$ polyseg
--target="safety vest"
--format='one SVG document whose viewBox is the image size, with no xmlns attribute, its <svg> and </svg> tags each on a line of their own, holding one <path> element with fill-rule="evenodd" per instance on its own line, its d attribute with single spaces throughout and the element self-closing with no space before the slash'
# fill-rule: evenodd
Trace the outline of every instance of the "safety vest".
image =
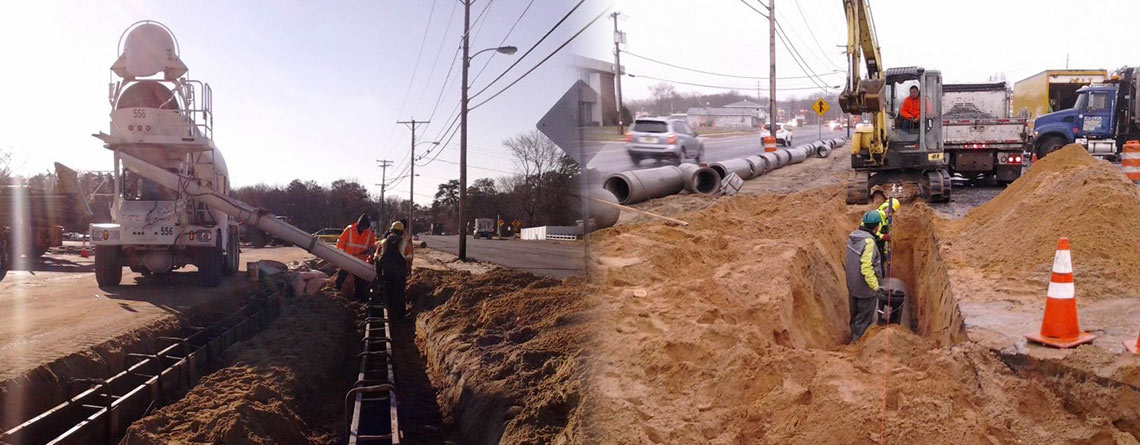
<svg viewBox="0 0 1140 445">
<path fill-rule="evenodd" d="M 358 233 L 355 222 L 346 227 L 338 239 L 336 247 L 351 255 L 355 256 L 362 260 L 367 260 L 368 256 L 364 254 L 368 249 L 374 245 L 376 238 L 370 229 L 366 229 L 363 233 Z"/>
</svg>

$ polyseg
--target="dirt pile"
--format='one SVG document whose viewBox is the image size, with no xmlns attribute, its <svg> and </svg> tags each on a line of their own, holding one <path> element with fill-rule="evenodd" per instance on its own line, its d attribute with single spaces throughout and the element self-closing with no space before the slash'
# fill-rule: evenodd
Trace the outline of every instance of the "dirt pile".
<svg viewBox="0 0 1140 445">
<path fill-rule="evenodd" d="M 908 206 L 898 217 L 894 240 L 896 277 L 908 280 L 919 336 L 899 327 L 872 328 L 858 344 L 846 345 L 848 310 L 841 263 L 845 240 L 864 209 L 843 205 L 843 187 L 832 186 L 786 196 L 741 196 L 723 199 L 707 209 L 679 217 L 692 223 L 684 228 L 653 223 L 618 226 L 598 234 L 594 261 L 603 287 L 600 325 L 611 326 L 598 337 L 596 397 L 589 399 L 593 443 L 742 443 L 879 444 L 880 428 L 893 443 L 1135 443 L 1129 410 L 1108 410 L 1109 403 L 1078 403 L 1081 395 L 1098 394 L 1096 386 L 1069 391 L 1080 379 L 1064 377 L 1057 386 L 1015 374 L 996 354 L 965 339 L 936 227 L 942 223 L 926 205 Z M 1126 389 L 1109 400 L 1131 401 Z"/>
<path fill-rule="evenodd" d="M 224 353 L 224 368 L 203 378 L 184 398 L 132 424 L 123 442 L 127 444 L 170 443 L 251 443 L 279 444 L 332 443 L 337 439 L 332 432 L 319 431 L 305 420 L 324 416 L 316 411 L 324 404 L 322 399 L 344 362 L 353 341 L 353 312 L 344 298 L 319 295 L 292 300 L 266 330 L 247 341 L 233 346 Z"/>
<path fill-rule="evenodd" d="M 1046 288 L 1058 237 L 1069 237 L 1071 245 L 1078 298 L 1093 300 L 1114 297 L 1140 297 L 1135 279 L 1140 276 L 1140 224 L 1140 197 L 1136 189 L 1115 166 L 1091 157 L 1081 145 L 1071 144 L 1040 160 L 1023 176 L 992 200 L 968 213 L 964 218 L 948 225 L 955 240 L 949 259 L 954 265 L 970 268 L 990 279 L 1020 281 L 1042 292 L 1028 293 L 1038 299 Z"/>
<path fill-rule="evenodd" d="M 507 269 L 497 268 L 477 275 L 464 271 L 416 270 L 409 285 L 409 296 L 416 300 L 416 344 L 425 356 L 428 376 L 438 391 L 437 400 L 443 415 L 459 428 L 468 443 L 489 444 L 550 443 L 583 443 L 584 413 L 583 402 L 588 377 L 584 354 L 596 329 L 591 311 L 596 307 L 585 284 L 574 280 L 561 282 Z"/>
</svg>

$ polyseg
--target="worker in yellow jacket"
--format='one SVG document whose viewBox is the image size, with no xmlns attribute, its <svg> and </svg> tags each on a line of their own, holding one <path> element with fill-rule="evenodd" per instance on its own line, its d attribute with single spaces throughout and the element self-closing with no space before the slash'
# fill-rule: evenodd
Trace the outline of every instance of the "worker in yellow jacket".
<svg viewBox="0 0 1140 445">
<path fill-rule="evenodd" d="M 860 227 L 850 234 L 845 253 L 844 267 L 849 296 L 851 337 L 853 342 L 859 339 L 874 320 L 878 300 L 886 291 L 879 285 L 883 277 L 882 260 L 876 235 L 882 222 L 879 210 L 869 210 L 864 215 Z"/>
<path fill-rule="evenodd" d="M 400 221 L 395 221 L 384 239 L 378 243 L 373 260 L 382 284 L 382 291 L 386 300 L 390 318 L 395 319 L 404 318 L 406 309 L 406 299 L 405 294 L 407 279 L 411 271 L 413 258 L 412 244 L 409 236 L 405 235 L 405 225 Z"/>
</svg>

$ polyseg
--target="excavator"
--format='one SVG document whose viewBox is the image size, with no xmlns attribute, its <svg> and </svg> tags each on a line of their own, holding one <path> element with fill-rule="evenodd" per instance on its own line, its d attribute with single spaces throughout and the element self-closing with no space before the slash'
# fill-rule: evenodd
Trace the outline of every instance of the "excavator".
<svg viewBox="0 0 1140 445">
<path fill-rule="evenodd" d="M 951 184 L 946 155 L 943 148 L 941 107 L 942 80 L 940 71 L 914 67 L 883 69 L 879 47 L 870 8 L 866 0 L 843 0 L 848 28 L 847 56 L 849 64 L 847 82 L 838 99 L 841 109 L 848 114 L 869 116 L 870 124 L 859 124 L 851 139 L 851 160 L 853 169 L 848 178 L 846 204 L 864 204 L 892 197 L 905 201 L 920 197 L 930 202 L 948 202 L 951 195 Z M 900 107 L 912 87 L 917 87 L 922 104 L 918 122 L 904 119 L 899 115 Z M 866 64 L 866 79 L 861 76 L 861 58 Z"/>
</svg>

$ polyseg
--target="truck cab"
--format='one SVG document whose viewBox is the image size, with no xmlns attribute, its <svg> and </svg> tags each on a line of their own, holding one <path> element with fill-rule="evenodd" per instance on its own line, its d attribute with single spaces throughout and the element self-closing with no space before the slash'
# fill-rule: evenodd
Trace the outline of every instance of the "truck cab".
<svg viewBox="0 0 1140 445">
<path fill-rule="evenodd" d="M 1104 82 L 1083 87 L 1077 90 L 1077 99 L 1071 108 L 1039 116 L 1034 123 L 1035 150 L 1038 156 L 1043 156 L 1069 143 L 1079 143 L 1095 156 L 1117 158 L 1126 141 L 1140 138 L 1140 122 L 1138 110 L 1138 83 L 1136 77 L 1136 68 L 1126 67 L 1118 70 Z"/>
<path fill-rule="evenodd" d="M 1085 146 L 1093 155 L 1108 156 L 1117 154 L 1115 138 L 1114 115 L 1117 86 L 1112 84 L 1103 84 L 1080 88 L 1077 92 L 1077 100 L 1072 108 L 1058 111 L 1040 116 L 1034 122 L 1034 137 L 1038 156 L 1043 156 L 1067 144 L 1075 142 Z"/>
</svg>

